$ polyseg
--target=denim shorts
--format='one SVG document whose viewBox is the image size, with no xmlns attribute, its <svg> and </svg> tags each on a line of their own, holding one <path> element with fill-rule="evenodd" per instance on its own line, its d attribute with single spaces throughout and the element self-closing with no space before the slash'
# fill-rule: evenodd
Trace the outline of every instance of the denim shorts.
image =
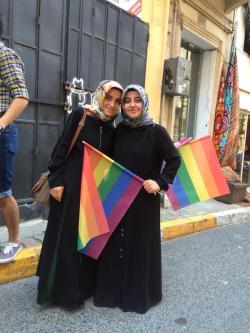
<svg viewBox="0 0 250 333">
<path fill-rule="evenodd" d="M 12 194 L 13 168 L 15 155 L 18 144 L 18 130 L 16 124 L 11 124 L 10 126 L 6 127 L 4 131 L 0 136 L 0 199 L 13 195 Z"/>
</svg>

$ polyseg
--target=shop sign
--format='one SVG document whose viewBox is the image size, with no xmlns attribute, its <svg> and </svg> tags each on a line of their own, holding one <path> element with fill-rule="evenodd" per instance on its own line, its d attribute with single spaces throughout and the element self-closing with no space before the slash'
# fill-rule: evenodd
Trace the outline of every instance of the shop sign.
<svg viewBox="0 0 250 333">
<path fill-rule="evenodd" d="M 142 0 L 107 0 L 110 2 L 127 11 L 132 14 L 136 16 L 141 12 L 142 4 Z"/>
</svg>

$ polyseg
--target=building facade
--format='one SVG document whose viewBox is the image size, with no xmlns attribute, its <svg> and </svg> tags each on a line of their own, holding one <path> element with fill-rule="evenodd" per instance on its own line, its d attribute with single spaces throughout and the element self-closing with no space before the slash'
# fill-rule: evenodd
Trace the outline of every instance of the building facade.
<svg viewBox="0 0 250 333">
<path fill-rule="evenodd" d="M 166 50 L 166 58 L 174 58 L 180 56 L 191 61 L 191 67 L 190 92 L 189 96 L 170 96 L 166 95 L 162 97 L 162 108 L 160 117 L 161 123 L 165 125 L 175 140 L 178 140 L 186 136 L 199 137 L 208 134 L 212 134 L 213 129 L 214 115 L 221 69 L 223 64 L 228 61 L 229 53 L 232 40 L 234 24 L 234 13 L 225 14 L 224 1 L 173 0 L 171 4 L 169 20 L 168 39 Z"/>
<path fill-rule="evenodd" d="M 238 171 L 242 176 L 244 161 L 250 160 L 249 123 L 249 95 L 250 85 L 249 81 L 250 67 L 249 57 L 244 48 L 246 29 L 246 7 L 247 1 L 215 0 L 174 0 L 149 1 L 143 0 L 141 18 L 149 23 L 149 39 L 145 86 L 149 93 L 150 97 L 151 112 L 155 119 L 167 128 L 175 142 L 186 136 L 190 136 L 194 138 L 213 133 L 215 109 L 222 66 L 227 69 L 233 36 L 235 35 L 238 60 L 241 116 L 240 121 L 239 152 L 243 152 L 241 165 Z M 190 91 L 189 96 L 175 95 L 163 93 L 164 77 L 164 60 L 174 58 L 181 57 L 191 62 L 191 68 Z"/>
<path fill-rule="evenodd" d="M 192 71 L 191 94 L 189 104 L 189 114 L 185 115 L 185 109 L 182 116 L 185 120 L 181 127 L 184 134 L 195 136 L 211 133 L 213 128 L 213 117 L 216 101 L 220 76 L 219 75 L 223 64 L 227 66 L 233 34 L 236 28 L 238 17 L 237 11 L 241 10 L 240 6 L 248 1 L 204 0 L 154 0 L 150 1 L 142 0 L 142 10 L 140 17 L 149 24 L 149 35 L 145 87 L 149 92 L 151 104 L 151 111 L 156 121 L 161 122 L 175 138 L 182 136 L 177 131 L 176 109 L 180 109 L 182 104 L 187 105 L 186 101 L 181 101 L 179 97 L 168 96 L 161 93 L 164 64 L 165 59 L 181 56 L 192 60 Z M 240 57 L 239 62 L 246 61 Z M 245 86 L 247 82 L 241 82 Z M 240 38 L 242 43 L 242 35 Z M 177 111 L 177 119 L 179 115 Z"/>
</svg>

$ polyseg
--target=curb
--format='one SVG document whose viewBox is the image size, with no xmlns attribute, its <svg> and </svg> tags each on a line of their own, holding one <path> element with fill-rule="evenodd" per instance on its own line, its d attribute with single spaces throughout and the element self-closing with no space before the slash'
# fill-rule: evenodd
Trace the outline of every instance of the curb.
<svg viewBox="0 0 250 333">
<path fill-rule="evenodd" d="M 15 261 L 6 264 L 2 264 L 0 267 L 0 284 L 1 284 L 21 279 L 31 276 L 35 275 L 41 248 L 41 246 L 34 246 L 36 247 L 25 248 L 17 255 Z"/>
<path fill-rule="evenodd" d="M 250 221 L 250 206 L 242 208 L 237 208 L 216 213 L 206 214 L 198 216 L 180 219 L 172 221 L 167 221 L 161 222 L 161 240 L 164 241 L 188 235 L 205 230 L 217 227 L 235 223 L 240 222 Z"/>
<path fill-rule="evenodd" d="M 217 226 L 216 221 L 216 217 L 211 214 L 208 214 L 199 216 L 180 219 L 172 221 L 169 221 L 161 222 L 161 240 L 164 241 L 183 236 L 198 232 L 200 231 L 209 229 L 214 228 Z"/>
<path fill-rule="evenodd" d="M 164 241 L 184 236 L 225 225 L 241 222 L 250 221 L 250 207 L 246 207 L 242 208 L 239 208 L 208 214 L 169 221 L 161 222 L 161 240 Z M 17 256 L 14 262 L 0 265 L 0 284 L 10 282 L 32 276 L 36 275 L 36 270 L 41 249 L 41 246 L 29 246 L 31 247 L 24 248 Z"/>
</svg>

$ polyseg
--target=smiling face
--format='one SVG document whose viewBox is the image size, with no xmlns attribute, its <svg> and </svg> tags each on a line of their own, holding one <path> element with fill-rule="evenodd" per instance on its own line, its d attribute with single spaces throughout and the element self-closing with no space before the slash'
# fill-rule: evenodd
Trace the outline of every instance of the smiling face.
<svg viewBox="0 0 250 333">
<path fill-rule="evenodd" d="M 106 117 L 112 118 L 116 116 L 118 112 L 120 107 L 121 101 L 122 92 L 119 89 L 113 88 L 107 92 L 103 101 L 103 105 L 102 109 L 103 113 Z"/>
<path fill-rule="evenodd" d="M 128 91 L 124 97 L 122 106 L 124 111 L 128 117 L 132 119 L 136 119 L 140 117 L 143 111 L 143 103 L 142 99 L 140 95 L 137 91 Z"/>
</svg>

